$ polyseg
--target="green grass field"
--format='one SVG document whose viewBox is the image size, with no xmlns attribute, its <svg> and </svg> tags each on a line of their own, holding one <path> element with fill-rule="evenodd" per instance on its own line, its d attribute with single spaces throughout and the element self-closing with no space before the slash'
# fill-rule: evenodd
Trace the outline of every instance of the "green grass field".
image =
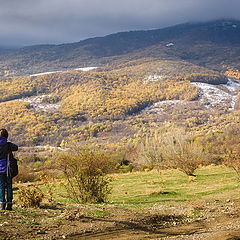
<svg viewBox="0 0 240 240">
<path fill-rule="evenodd" d="M 147 172 L 137 172 L 116 174 L 112 174 L 112 191 L 107 202 L 100 204 L 76 204 L 66 196 L 66 190 L 63 185 L 64 181 L 60 179 L 58 181 L 42 182 L 35 183 L 45 194 L 44 200 L 41 204 L 40 208 L 22 208 L 18 206 L 14 206 L 13 214 L 7 215 L 7 221 L 18 225 L 22 232 L 34 228 L 38 230 L 42 228 L 43 232 L 51 226 L 54 231 L 49 231 L 49 234 L 57 234 L 53 232 L 58 231 L 60 236 L 65 235 L 67 231 L 76 233 L 76 226 L 79 227 L 78 231 L 82 234 L 86 231 L 95 234 L 91 226 L 95 226 L 98 233 L 104 224 L 103 232 L 110 234 L 109 227 L 115 230 L 117 224 L 123 223 L 122 230 L 130 235 L 128 226 L 138 226 L 135 230 L 139 235 L 139 224 L 145 219 L 145 223 L 148 227 L 152 224 L 153 228 L 157 227 L 162 228 L 180 223 L 184 225 L 183 230 L 192 224 L 201 222 L 201 232 L 205 219 L 207 223 L 216 221 L 213 219 L 223 219 L 222 226 L 225 226 L 225 221 L 235 221 L 233 217 L 239 216 L 240 188 L 240 182 L 238 176 L 235 171 L 224 166 L 210 166 L 201 168 L 196 171 L 196 178 L 191 178 L 177 170 L 166 170 L 159 172 L 155 170 Z M 49 202 L 47 195 L 52 192 L 53 201 Z M 6 221 L 6 215 L 1 215 L 0 221 Z M 26 187 L 30 184 L 17 184 L 18 187 Z M 149 226 L 147 219 L 153 219 Z M 72 230 L 68 230 L 70 226 L 74 226 Z M 18 190 L 15 197 L 17 201 Z M 193 225 L 193 231 L 197 230 Z M 135 220 L 135 225 L 131 222 Z M 145 236 L 149 236 L 149 231 Z"/>
<path fill-rule="evenodd" d="M 115 174 L 111 175 L 112 179 L 112 191 L 107 202 L 104 204 L 109 205 L 113 205 L 126 208 L 135 209 L 135 208 L 146 209 L 153 207 L 157 204 L 162 205 L 185 203 L 199 201 L 211 201 L 224 202 L 228 200 L 240 200 L 240 181 L 235 171 L 224 166 L 210 166 L 206 167 L 202 167 L 196 171 L 196 178 L 190 178 L 183 173 L 177 170 L 170 170 L 158 171 L 154 170 L 147 172 L 138 172 Z M 63 185 L 56 181 L 53 191 L 54 191 L 54 201 L 62 203 L 74 203 L 65 197 L 66 191 Z M 41 185 L 42 191 L 46 191 L 45 185 Z"/>
<path fill-rule="evenodd" d="M 224 201 L 229 199 L 234 200 L 240 199 L 239 190 L 240 184 L 237 174 L 231 169 L 221 166 L 207 166 L 209 167 L 204 167 L 196 171 L 196 179 L 191 179 L 177 170 L 169 170 L 158 172 L 159 171 L 139 172 L 113 175 L 113 189 L 112 194 L 110 197 L 110 202 L 114 204 L 127 206 L 131 208 L 140 207 L 150 207 L 157 203 L 162 204 L 174 202 L 183 202 L 199 200 L 209 201 L 210 200 Z"/>
</svg>

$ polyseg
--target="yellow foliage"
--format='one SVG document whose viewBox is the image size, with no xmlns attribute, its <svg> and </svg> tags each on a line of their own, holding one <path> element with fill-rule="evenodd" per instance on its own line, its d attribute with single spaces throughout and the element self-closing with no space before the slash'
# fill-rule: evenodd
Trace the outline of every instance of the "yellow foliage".
<svg viewBox="0 0 240 240">
<path fill-rule="evenodd" d="M 229 70 L 225 72 L 225 75 L 229 77 L 235 78 L 240 80 L 240 72 L 239 71 Z"/>
<path fill-rule="evenodd" d="M 104 77 L 104 82 L 102 78 L 96 78 L 95 81 L 89 81 L 82 84 L 72 86 L 66 92 L 61 103 L 62 107 L 62 111 L 68 114 L 74 114 L 83 112 L 93 117 L 107 116 L 111 118 L 118 117 L 124 115 L 135 113 L 155 102 L 167 99 L 176 99 L 191 100 L 197 97 L 198 91 L 195 86 L 190 85 L 188 81 L 181 81 L 173 80 L 151 83 L 145 83 L 141 80 L 123 77 L 124 81 L 123 82 L 121 77 L 118 78 L 109 74 L 105 76 L 103 75 L 100 77 Z"/>
</svg>

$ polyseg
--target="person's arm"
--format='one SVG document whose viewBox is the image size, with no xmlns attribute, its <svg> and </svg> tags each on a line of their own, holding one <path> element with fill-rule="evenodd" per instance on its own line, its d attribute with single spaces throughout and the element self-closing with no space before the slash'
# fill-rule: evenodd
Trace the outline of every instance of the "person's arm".
<svg viewBox="0 0 240 240">
<path fill-rule="evenodd" d="M 10 142 L 8 143 L 9 145 L 9 147 L 11 151 L 17 151 L 18 150 L 18 146 L 17 145 Z"/>
</svg>

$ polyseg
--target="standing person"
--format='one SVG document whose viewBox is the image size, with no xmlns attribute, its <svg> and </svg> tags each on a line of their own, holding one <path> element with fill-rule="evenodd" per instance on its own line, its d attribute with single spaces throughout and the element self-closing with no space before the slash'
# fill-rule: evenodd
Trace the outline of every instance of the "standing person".
<svg viewBox="0 0 240 240">
<path fill-rule="evenodd" d="M 10 162 L 13 157 L 13 155 L 12 151 L 16 151 L 18 150 L 18 146 L 12 143 L 7 141 L 8 137 L 8 132 L 6 129 L 2 128 L 1 130 L 0 128 L 0 209 L 3 210 L 12 210 L 12 201 L 13 197 L 12 182 L 12 178 L 8 176 L 7 175 L 8 158 Z"/>
</svg>

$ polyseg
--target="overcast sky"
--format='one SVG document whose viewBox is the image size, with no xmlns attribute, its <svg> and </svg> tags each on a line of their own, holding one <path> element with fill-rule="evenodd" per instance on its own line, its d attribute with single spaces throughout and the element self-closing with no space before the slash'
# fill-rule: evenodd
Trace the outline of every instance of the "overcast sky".
<svg viewBox="0 0 240 240">
<path fill-rule="evenodd" d="M 47 43 L 57 43 L 76 42 L 83 39 L 96 36 L 102 36 L 121 31 L 160 28 L 181 23 L 192 21 L 199 21 L 212 20 L 222 18 L 234 18 L 240 20 L 240 0 L 0 0 L 0 45 L 29 45 Z"/>
</svg>

